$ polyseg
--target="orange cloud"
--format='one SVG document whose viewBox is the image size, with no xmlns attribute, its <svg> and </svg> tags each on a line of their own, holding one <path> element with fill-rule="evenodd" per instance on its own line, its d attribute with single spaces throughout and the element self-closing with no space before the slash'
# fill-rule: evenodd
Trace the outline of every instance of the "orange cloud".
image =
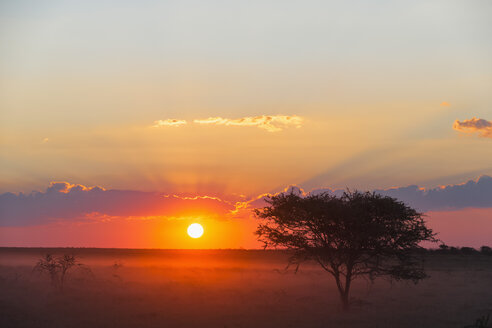
<svg viewBox="0 0 492 328">
<path fill-rule="evenodd" d="M 444 101 L 439 105 L 442 107 L 450 107 L 451 105 L 451 104 L 445 101 Z"/>
<path fill-rule="evenodd" d="M 194 123 L 201 124 L 217 125 L 234 126 L 251 126 L 260 128 L 266 130 L 270 132 L 276 132 L 280 131 L 285 127 L 289 126 L 293 126 L 299 128 L 301 127 L 303 122 L 303 118 L 295 115 L 290 116 L 284 115 L 260 115 L 262 116 L 249 117 L 245 117 L 237 119 L 230 119 L 219 117 L 211 117 L 206 119 L 194 120 Z"/>
<path fill-rule="evenodd" d="M 72 184 L 64 181 L 60 182 L 52 181 L 54 182 L 50 182 L 49 187 L 48 187 L 46 192 L 49 193 L 57 192 L 66 194 L 71 192 L 72 191 L 76 192 L 77 191 L 91 191 L 91 190 L 95 191 L 100 190 L 105 191 L 105 189 L 101 187 L 97 186 L 91 187 L 87 187 L 83 185 L 77 184 Z"/>
<path fill-rule="evenodd" d="M 455 130 L 467 133 L 477 133 L 481 137 L 492 138 L 492 122 L 486 120 L 473 117 L 472 119 L 462 121 L 456 120 L 453 125 L 453 127 Z"/>
<path fill-rule="evenodd" d="M 240 126 L 248 126 L 257 127 L 272 132 L 277 132 L 288 126 L 293 126 L 297 128 L 301 127 L 304 119 L 295 115 L 260 115 L 262 116 L 249 117 L 245 117 L 237 119 L 231 119 L 219 117 L 210 117 L 206 119 L 196 119 L 192 122 L 196 124 L 211 125 Z M 151 127 L 165 127 L 170 126 L 175 127 L 179 127 L 187 124 L 187 120 L 169 119 L 161 120 L 154 121 L 154 125 Z"/>
<path fill-rule="evenodd" d="M 156 128 L 161 127 L 167 127 L 165 126 L 174 127 L 179 127 L 187 124 L 186 120 L 170 119 L 168 119 L 164 120 L 160 120 L 154 121 L 154 125 L 151 126 Z"/>
</svg>

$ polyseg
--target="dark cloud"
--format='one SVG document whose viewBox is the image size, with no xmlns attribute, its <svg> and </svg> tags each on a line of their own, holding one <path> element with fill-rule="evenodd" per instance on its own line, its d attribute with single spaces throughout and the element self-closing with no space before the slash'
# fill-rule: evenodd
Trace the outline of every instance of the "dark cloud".
<svg viewBox="0 0 492 328">
<path fill-rule="evenodd" d="M 442 186 L 430 189 L 421 188 L 415 185 L 394 188 L 373 190 L 377 193 L 396 198 L 423 212 L 439 210 L 454 210 L 472 207 L 487 208 L 492 206 L 492 178 L 488 176 L 483 176 L 476 180 L 471 180 L 465 183 L 461 184 Z M 343 193 L 343 190 L 319 189 L 312 191 L 314 193 L 328 192 L 338 194 Z"/>
<path fill-rule="evenodd" d="M 422 212 L 448 210 L 457 210 L 467 208 L 492 208 L 492 177 L 484 175 L 477 180 L 471 180 L 465 183 L 461 184 L 442 186 L 430 189 L 421 188 L 416 185 L 385 189 L 377 189 L 373 191 L 379 194 L 396 198 L 413 207 Z M 308 192 L 296 186 L 290 186 L 281 192 L 294 192 L 302 195 L 327 193 L 340 196 L 344 193 L 345 189 L 333 189 L 327 188 L 315 189 Z M 264 198 L 272 194 L 264 194 L 248 202 L 242 208 L 252 208 L 261 207 L 266 205 Z"/>
<path fill-rule="evenodd" d="M 234 205 L 219 198 L 206 196 L 188 197 L 183 197 L 176 195 L 168 195 L 161 193 L 124 190 L 106 190 L 100 187 L 88 187 L 81 185 L 75 185 L 64 182 L 51 183 L 45 192 L 33 192 L 29 194 L 22 194 L 5 193 L 0 195 L 0 226 L 19 226 L 43 224 L 57 219 L 70 220 L 96 219 L 100 217 L 120 217 L 124 218 L 133 217 L 154 217 L 158 216 L 167 217 L 193 215 L 224 215 L 235 209 Z"/>
<path fill-rule="evenodd" d="M 29 194 L 19 194 L 7 193 L 0 195 L 0 226 L 22 226 L 43 224 L 59 219 L 71 221 L 82 220 L 104 220 L 115 218 L 177 217 L 195 215 L 203 215 L 221 217 L 249 217 L 253 208 L 261 207 L 266 205 L 264 199 L 270 194 L 264 194 L 247 201 L 240 200 L 236 202 L 215 197 L 204 196 L 188 197 L 177 195 L 167 195 L 162 193 L 125 190 L 106 190 L 100 187 L 87 187 L 80 185 L 73 185 L 66 182 L 57 182 L 50 185 L 45 192 L 33 192 Z M 488 176 L 483 176 L 476 180 L 471 180 L 465 183 L 438 187 L 430 189 L 421 188 L 415 185 L 386 189 L 373 190 L 380 194 L 396 198 L 423 212 L 446 210 L 457 210 L 465 208 L 492 208 L 492 178 Z M 309 192 L 313 194 L 328 193 L 339 195 L 343 194 L 344 190 L 338 189 L 316 189 Z M 307 193 L 296 186 L 290 186 L 281 192 Z"/>
</svg>

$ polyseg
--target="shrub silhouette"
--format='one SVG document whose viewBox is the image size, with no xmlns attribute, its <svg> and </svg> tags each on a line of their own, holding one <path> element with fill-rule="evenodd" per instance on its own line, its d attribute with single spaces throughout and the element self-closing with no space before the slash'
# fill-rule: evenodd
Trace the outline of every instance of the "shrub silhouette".
<svg viewBox="0 0 492 328">
<path fill-rule="evenodd" d="M 346 192 L 340 197 L 326 194 L 302 196 L 300 190 L 266 197 L 267 207 L 255 209 L 257 217 L 264 220 L 258 227 L 256 233 L 266 247 L 283 248 L 293 252 L 288 265 L 296 265 L 296 272 L 303 261 L 313 260 L 334 277 L 344 310 L 349 310 L 349 294 L 353 279 L 363 276 L 373 279 L 380 276 L 417 282 L 426 277 L 422 262 L 417 259 L 420 241 L 436 241 L 434 232 L 426 227 L 422 215 L 396 199 L 379 195 L 374 193 Z"/>
<path fill-rule="evenodd" d="M 492 255 L 492 248 L 488 246 L 481 246 L 480 251 L 480 252 L 485 255 L 490 255 L 488 256 Z"/>
<path fill-rule="evenodd" d="M 479 252 L 474 248 L 470 247 L 461 247 L 460 250 L 461 253 L 465 255 L 475 254 Z"/>
<path fill-rule="evenodd" d="M 49 275 L 52 287 L 56 289 L 62 291 L 64 286 L 66 276 L 71 269 L 75 266 L 83 266 L 83 264 L 79 263 L 74 255 L 66 254 L 62 256 L 56 257 L 50 254 L 46 254 L 44 257 L 39 260 L 32 271 L 41 273 L 45 272 Z"/>
<path fill-rule="evenodd" d="M 465 328 L 488 328 L 492 327 L 489 324 L 490 316 L 490 312 L 489 314 L 485 316 L 485 315 L 481 317 L 476 320 L 475 324 L 471 325 L 465 326 Z"/>
<path fill-rule="evenodd" d="M 123 263 L 119 261 L 116 261 L 111 265 L 112 273 L 113 271 L 112 275 L 113 277 L 121 281 L 122 279 L 119 273 L 118 273 L 123 266 Z"/>
<path fill-rule="evenodd" d="M 448 252 L 450 248 L 449 246 L 443 243 L 444 244 L 439 245 L 438 251 L 443 252 Z"/>
<path fill-rule="evenodd" d="M 55 288 L 59 287 L 58 286 L 59 276 L 58 278 L 59 272 L 59 265 L 56 260 L 54 256 L 50 254 L 46 254 L 44 257 L 39 260 L 33 269 L 34 272 L 40 272 L 38 273 L 46 272 L 49 274 L 51 281 L 51 285 Z"/>
</svg>

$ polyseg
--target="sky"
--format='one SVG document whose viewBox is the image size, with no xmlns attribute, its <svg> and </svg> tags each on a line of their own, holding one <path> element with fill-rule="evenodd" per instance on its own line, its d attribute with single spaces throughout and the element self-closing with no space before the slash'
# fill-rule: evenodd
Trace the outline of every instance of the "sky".
<svg viewBox="0 0 492 328">
<path fill-rule="evenodd" d="M 238 1 L 18 1 L 0 1 L 0 246 L 70 246 L 178 248 L 258 248 L 253 232 L 257 223 L 251 215 L 252 204 L 266 193 L 275 193 L 295 184 L 306 192 L 352 188 L 392 193 L 428 214 L 428 221 L 448 244 L 480 246 L 489 243 L 492 232 L 492 193 L 487 176 L 492 176 L 492 39 L 492 2 L 484 0 L 458 1 Z M 184 234 L 188 223 L 202 221 L 206 232 L 200 240 L 192 240 Z M 462 186 L 470 186 L 457 199 L 453 193 Z"/>
</svg>

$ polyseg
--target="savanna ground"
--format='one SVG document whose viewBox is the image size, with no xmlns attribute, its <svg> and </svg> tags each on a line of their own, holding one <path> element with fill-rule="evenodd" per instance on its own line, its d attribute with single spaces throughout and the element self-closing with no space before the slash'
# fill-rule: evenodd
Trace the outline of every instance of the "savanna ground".
<svg viewBox="0 0 492 328">
<path fill-rule="evenodd" d="M 276 251 L 214 250 L 207 251 L 175 250 L 60 249 L 0 249 L 0 327 L 267 327 L 462 327 L 474 323 L 476 319 L 492 310 L 492 257 L 480 254 L 427 254 L 425 260 L 427 272 L 431 277 L 416 285 L 410 282 L 392 282 L 379 279 L 372 284 L 364 280 L 357 280 L 352 288 L 353 307 L 347 314 L 341 311 L 334 281 L 329 275 L 314 265 L 304 265 L 297 274 L 284 271 L 287 254 Z M 46 253 L 58 255 L 68 253 L 77 255 L 79 261 L 90 267 L 92 273 L 78 268 L 70 272 L 62 292 L 53 290 L 48 275 L 33 273 L 32 269 L 38 259 Z"/>
</svg>

